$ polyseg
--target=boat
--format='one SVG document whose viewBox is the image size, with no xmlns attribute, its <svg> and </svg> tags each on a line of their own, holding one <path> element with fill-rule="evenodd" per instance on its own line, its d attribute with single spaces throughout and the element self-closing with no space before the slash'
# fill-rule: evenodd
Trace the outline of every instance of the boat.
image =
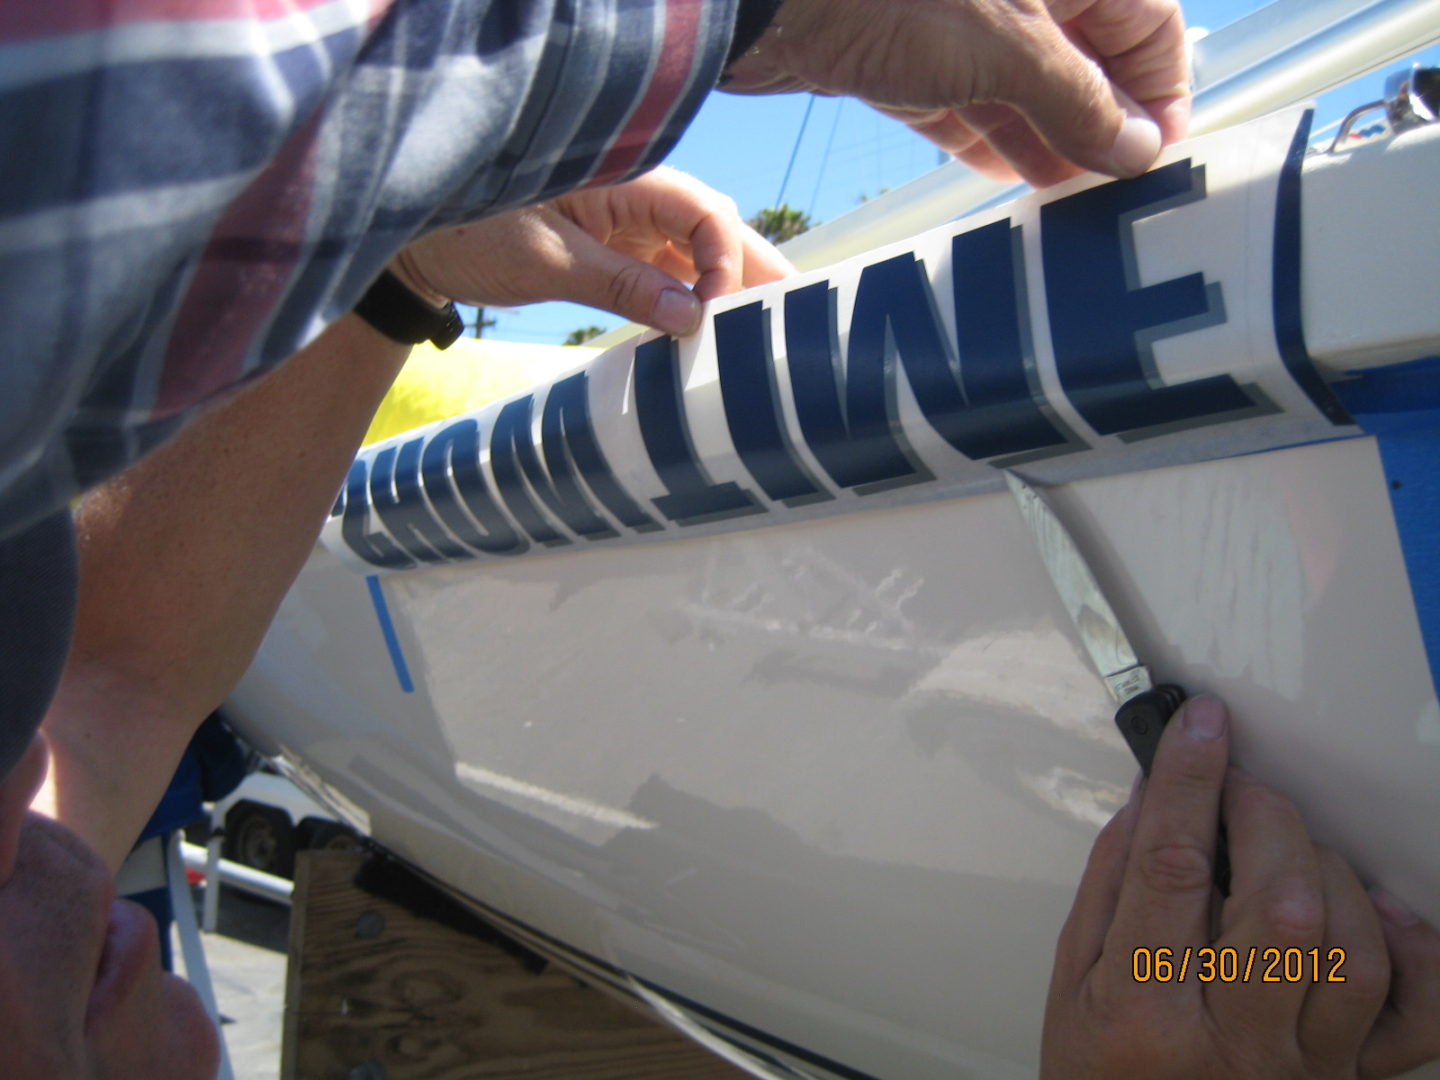
<svg viewBox="0 0 1440 1080">
<path fill-rule="evenodd" d="M 364 448 L 315 550 L 225 713 L 244 735 L 337 814 L 527 946 L 633 1001 L 762 1078 L 923 1080 L 1034 1076 L 1052 949 L 1097 829 L 1124 801 L 1136 768 L 1089 660 L 1003 479 L 1010 469 L 1038 487 L 1075 536 L 1144 658 L 1164 680 L 1222 696 L 1236 713 L 1235 760 L 1293 797 L 1314 834 L 1433 923 L 1440 924 L 1440 578 L 1435 507 L 1440 505 L 1440 258 L 1431 196 L 1440 167 L 1440 132 L 1417 72 L 1399 68 L 1383 133 L 1311 154 L 1309 111 L 1276 107 L 1440 37 L 1434 2 L 1279 2 L 1198 43 L 1197 138 L 1134 182 L 1083 178 L 1019 199 L 952 171 L 871 203 L 795 249 L 810 267 L 797 278 L 715 302 L 699 335 L 679 342 L 650 332 L 596 354 L 566 352 L 529 369 L 535 385 Z"/>
</svg>

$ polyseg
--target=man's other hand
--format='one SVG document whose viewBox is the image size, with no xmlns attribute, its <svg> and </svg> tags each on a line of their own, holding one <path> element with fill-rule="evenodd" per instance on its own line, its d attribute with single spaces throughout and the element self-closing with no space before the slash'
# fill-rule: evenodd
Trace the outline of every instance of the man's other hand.
<svg viewBox="0 0 1440 1080">
<path fill-rule="evenodd" d="M 1353 1080 L 1394 1076 L 1440 1055 L 1440 936 L 1385 893 L 1368 894 L 1342 857 L 1312 841 L 1294 804 L 1245 772 L 1229 766 L 1229 717 L 1220 702 L 1202 697 L 1187 702 L 1163 735 L 1149 779 L 1098 837 L 1058 945 L 1042 1043 L 1042 1078 L 1057 1080 L 1143 1077 L 1147 1080 Z M 1212 884 L 1217 835 L 1222 820 L 1228 831 L 1232 892 L 1223 899 Z"/>
<path fill-rule="evenodd" d="M 437 232 L 408 246 L 391 266 L 412 289 L 440 303 L 447 299 L 479 306 L 518 306 L 540 301 L 563 300 L 598 308 L 682 337 L 700 326 L 702 302 L 795 273 L 788 260 L 741 219 L 733 201 L 684 173 L 662 167 L 625 184 L 585 190 L 469 225 Z"/>
<path fill-rule="evenodd" d="M 787 0 L 755 47 L 731 65 L 726 90 L 760 93 L 802 90 L 859 97 L 909 125 L 947 152 L 985 174 L 1001 178 L 1020 177 L 1040 187 L 1085 169 L 1129 177 L 1146 170 L 1163 144 L 1183 138 L 1190 112 L 1189 72 L 1182 15 L 1177 0 L 916 0 L 902 4 L 877 5 L 868 0 Z"/>
</svg>

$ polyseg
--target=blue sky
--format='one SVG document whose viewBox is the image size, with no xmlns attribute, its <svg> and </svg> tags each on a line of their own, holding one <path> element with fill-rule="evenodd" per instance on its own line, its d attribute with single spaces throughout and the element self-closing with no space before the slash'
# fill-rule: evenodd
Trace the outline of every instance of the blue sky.
<svg viewBox="0 0 1440 1080">
<path fill-rule="evenodd" d="M 936 167 L 940 160 L 934 147 L 899 124 L 852 100 L 791 95 L 752 98 L 713 92 L 667 163 L 690 173 L 735 199 L 745 217 L 782 200 L 809 213 L 817 221 L 827 221 L 854 207 L 861 199 L 898 186 Z M 571 304 L 542 304 L 520 309 L 488 311 L 498 322 L 486 335 L 517 341 L 559 344 L 571 330 L 592 324 L 607 328 L 621 324 L 620 318 Z M 1217 29 L 1265 5 L 1266 0 L 1182 0 L 1189 25 Z M 1379 72 L 1321 99 L 1318 123 L 1337 118 L 1354 105 L 1380 97 L 1386 72 Z M 1440 63 L 1440 48 L 1423 54 L 1428 63 Z"/>
</svg>

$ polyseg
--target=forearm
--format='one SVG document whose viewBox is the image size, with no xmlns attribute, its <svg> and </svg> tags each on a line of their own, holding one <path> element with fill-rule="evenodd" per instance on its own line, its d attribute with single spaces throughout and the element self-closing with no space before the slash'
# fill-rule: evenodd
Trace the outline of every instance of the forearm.
<svg viewBox="0 0 1440 1080">
<path fill-rule="evenodd" d="M 248 666 L 281 600 L 306 559 L 372 415 L 409 352 L 349 315 L 275 372 L 192 424 L 176 440 L 87 497 L 76 515 L 81 579 L 75 638 L 61 685 L 44 724 L 54 760 L 39 806 L 76 831 L 114 867 L 122 860 L 161 794 L 199 721 L 223 700 Z"/>
</svg>

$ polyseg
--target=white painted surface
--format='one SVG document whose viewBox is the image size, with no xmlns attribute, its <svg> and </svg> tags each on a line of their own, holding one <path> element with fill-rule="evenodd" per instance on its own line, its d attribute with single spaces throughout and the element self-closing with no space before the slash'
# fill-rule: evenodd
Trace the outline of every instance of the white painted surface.
<svg viewBox="0 0 1440 1080">
<path fill-rule="evenodd" d="M 318 551 L 233 707 L 251 731 L 261 728 L 368 809 L 376 838 L 471 895 L 618 967 L 877 1077 L 1017 1076 L 1033 1068 L 1051 948 L 1096 828 L 1120 803 L 1134 773 L 1100 681 L 1089 667 L 1007 494 L 716 538 L 388 577 L 384 586 L 418 690 L 400 693 L 361 578 Z M 1160 676 L 1223 695 L 1239 716 L 1235 759 L 1296 798 L 1316 834 L 1432 920 L 1439 921 L 1440 720 L 1373 443 L 1360 440 L 1084 482 L 1046 493 L 1091 555 L 1142 655 Z M 460 762 L 515 779 L 511 788 L 466 782 Z M 319 665 L 300 673 L 287 661 L 303 646 Z M 610 807 L 616 818 L 576 812 L 574 806 Z"/>
<path fill-rule="evenodd" d="M 652 985 L 870 1076 L 907 1080 L 1032 1075 L 1052 945 L 1097 828 L 1122 802 L 1134 773 L 1101 681 L 1088 663 L 1009 494 L 999 492 L 701 537 L 389 574 L 381 586 L 416 690 L 402 692 L 363 575 L 318 548 L 228 711 L 263 746 L 303 765 L 312 781 L 342 794 L 378 840 L 470 897 Z M 1223 696 L 1237 713 L 1235 760 L 1297 799 L 1314 833 L 1433 922 L 1440 922 L 1440 714 L 1375 442 L 1365 438 L 1076 481 L 1045 492 L 1087 554 L 1142 657 L 1159 678 Z M 1307 326 L 1333 357 L 1375 350 L 1345 338 L 1343 317 L 1315 309 L 1307 278 Z M 712 424 L 698 442 L 725 442 L 724 426 Z"/>
</svg>

